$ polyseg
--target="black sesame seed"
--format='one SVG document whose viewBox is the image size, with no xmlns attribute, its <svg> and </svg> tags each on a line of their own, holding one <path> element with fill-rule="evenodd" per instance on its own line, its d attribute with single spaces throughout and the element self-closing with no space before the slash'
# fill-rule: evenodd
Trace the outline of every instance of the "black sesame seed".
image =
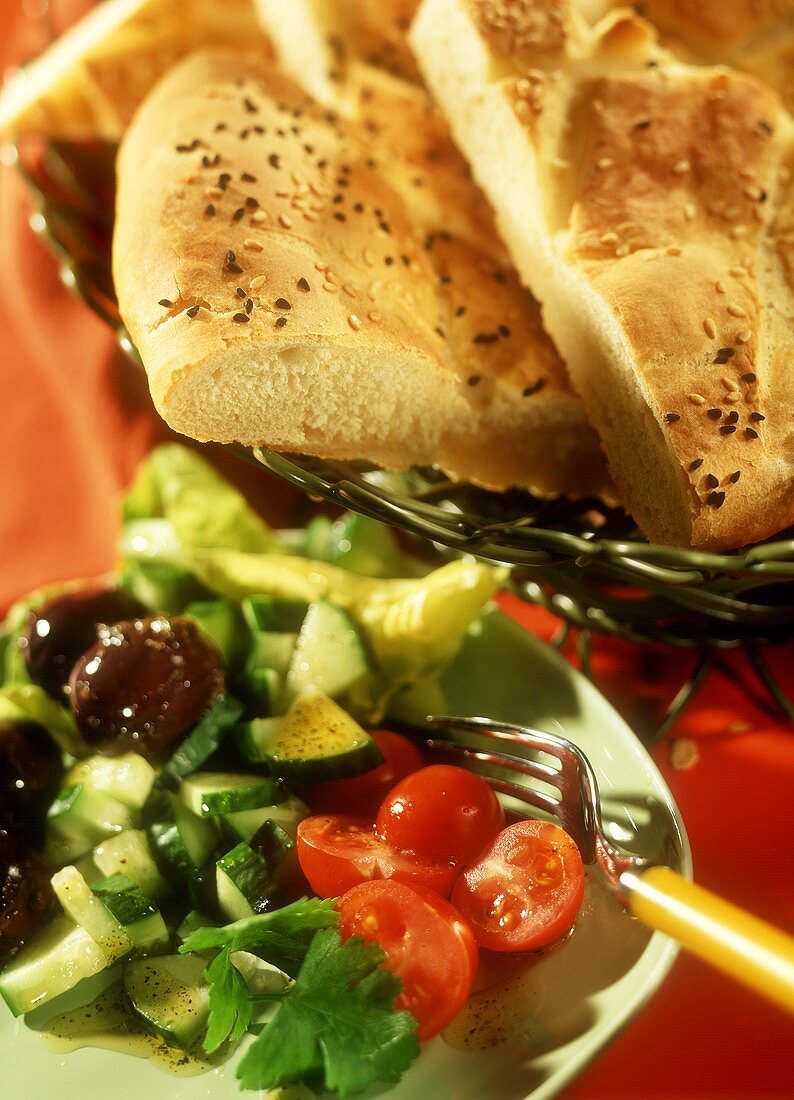
<svg viewBox="0 0 794 1100">
<path fill-rule="evenodd" d="M 681 419 L 680 414 L 669 412 L 664 415 L 664 421 L 667 423 L 675 423 Z"/>
<path fill-rule="evenodd" d="M 635 123 L 635 129 L 642 130 L 646 129 L 651 126 L 651 119 L 643 119 Z"/>
<path fill-rule="evenodd" d="M 528 397 L 533 395 L 543 389 L 546 383 L 546 379 L 540 378 L 533 384 L 524 388 L 522 392 L 522 397 Z"/>
<path fill-rule="evenodd" d="M 741 470 L 736 470 L 730 475 L 728 479 L 730 483 L 734 484 L 738 482 L 740 478 L 741 474 Z"/>
<path fill-rule="evenodd" d="M 704 460 L 703 458 L 697 458 L 690 463 L 689 468 L 690 471 L 695 471 L 700 468 L 703 464 Z"/>
<path fill-rule="evenodd" d="M 725 492 L 721 491 L 712 491 L 706 499 L 707 504 L 716 509 L 720 508 L 724 502 L 725 498 Z"/>
<path fill-rule="evenodd" d="M 720 419 L 722 415 L 722 410 L 718 408 L 710 408 L 707 412 L 708 417 L 714 420 Z"/>
<path fill-rule="evenodd" d="M 246 207 L 250 209 L 257 209 L 260 205 L 258 200 L 254 197 L 250 196 L 246 198 Z"/>
<path fill-rule="evenodd" d="M 765 416 L 759 412 L 751 412 L 749 418 L 749 420 L 759 422 L 765 420 Z"/>
<path fill-rule="evenodd" d="M 233 315 L 233 321 L 240 324 L 249 323 L 249 316 L 245 313 L 237 313 Z"/>
<path fill-rule="evenodd" d="M 285 310 L 291 310 L 291 305 L 289 301 L 282 297 L 275 300 L 275 308 Z"/>
<path fill-rule="evenodd" d="M 734 355 L 736 351 L 732 348 L 720 348 L 713 362 L 715 364 L 722 365 L 726 364 Z"/>
<path fill-rule="evenodd" d="M 386 266 L 392 266 L 394 263 L 394 258 L 391 256 L 387 256 L 384 258 L 384 262 Z"/>
<path fill-rule="evenodd" d="M 197 138 L 188 144 L 181 144 L 176 146 L 176 151 L 179 153 L 189 153 L 194 151 L 201 146 L 201 141 Z"/>
<path fill-rule="evenodd" d="M 455 316 L 460 317 L 464 316 L 467 312 L 467 307 L 464 305 L 460 305 L 456 310 Z"/>
<path fill-rule="evenodd" d="M 719 480 L 715 475 L 711 474 L 707 474 L 705 478 L 705 483 L 708 488 L 712 489 L 717 488 L 719 484 Z"/>
<path fill-rule="evenodd" d="M 228 126 L 225 122 L 221 122 L 216 125 L 215 130 L 217 132 L 222 132 L 228 130 Z"/>
<path fill-rule="evenodd" d="M 246 298 L 246 292 L 243 288 L 239 287 L 236 290 L 237 296 L 242 299 Z"/>
<path fill-rule="evenodd" d="M 749 383 L 754 383 L 757 379 L 755 372 L 748 372 L 741 375 L 742 381 Z"/>
<path fill-rule="evenodd" d="M 758 125 L 760 130 L 765 133 L 771 135 L 773 132 L 773 128 L 769 123 L 764 120 L 760 120 Z"/>
<path fill-rule="evenodd" d="M 247 140 L 251 132 L 250 128 L 244 128 L 239 135 L 241 140 Z"/>
<path fill-rule="evenodd" d="M 249 182 L 253 183 L 257 182 L 257 178 L 253 175 L 247 172 L 243 172 L 241 175 L 241 180 L 245 182 Z"/>
<path fill-rule="evenodd" d="M 278 169 L 281 167 L 280 160 L 280 156 L 275 153 L 271 153 L 268 158 L 269 163 L 273 168 Z"/>
<path fill-rule="evenodd" d="M 194 305 L 186 310 L 187 316 L 192 319 L 199 313 L 200 307 L 199 305 Z"/>
<path fill-rule="evenodd" d="M 287 323 L 287 317 L 278 317 L 275 323 L 275 327 L 280 328 L 284 327 Z"/>
<path fill-rule="evenodd" d="M 495 343 L 498 339 L 498 333 L 488 333 L 482 332 L 475 335 L 472 342 L 478 345 L 489 345 Z"/>
<path fill-rule="evenodd" d="M 240 221 L 244 217 L 245 213 L 245 208 L 238 208 L 231 217 L 234 222 Z"/>
<path fill-rule="evenodd" d="M 214 204 L 209 204 L 205 209 L 205 215 L 209 217 L 215 217 L 217 212 Z"/>
<path fill-rule="evenodd" d="M 728 414 L 726 418 L 728 423 L 733 424 L 737 423 L 739 418 L 739 413 L 735 410 L 731 410 Z"/>
<path fill-rule="evenodd" d="M 243 101 L 243 105 L 248 113 L 258 113 L 259 109 L 257 105 L 247 96 Z"/>
<path fill-rule="evenodd" d="M 759 433 L 754 429 L 750 427 L 747 427 L 743 430 L 746 437 L 751 439 L 755 439 L 759 438 Z"/>
<path fill-rule="evenodd" d="M 234 261 L 227 261 L 227 268 L 229 272 L 233 273 L 238 274 L 242 273 L 243 269 L 239 264 Z"/>
<path fill-rule="evenodd" d="M 728 435 L 733 434 L 737 430 L 735 424 L 722 424 L 719 429 L 720 433 L 724 435 Z"/>
<path fill-rule="evenodd" d="M 249 315 L 251 314 L 254 308 L 254 304 L 253 300 L 249 298 L 246 302 L 245 309 L 246 313 Z"/>
<path fill-rule="evenodd" d="M 297 285 L 301 290 L 306 291 L 310 291 L 310 285 L 305 277 L 302 277 L 298 280 Z"/>
<path fill-rule="evenodd" d="M 499 331 L 500 335 L 504 338 L 509 338 L 511 334 L 510 328 L 506 325 L 503 324 L 499 326 Z"/>
<path fill-rule="evenodd" d="M 468 377 L 467 382 L 469 386 L 475 386 L 481 381 L 481 376 L 477 375 L 473 375 Z"/>
<path fill-rule="evenodd" d="M 507 277 L 505 273 L 501 271 L 496 271 L 493 273 L 493 277 L 496 282 L 501 285 L 505 285 L 507 281 Z"/>
<path fill-rule="evenodd" d="M 164 299 L 159 300 L 158 304 L 168 309 L 173 308 L 174 303 L 170 300 L 164 298 Z"/>
<path fill-rule="evenodd" d="M 336 221 L 342 222 L 346 222 L 346 216 L 342 211 L 337 211 L 333 214 Z"/>
</svg>

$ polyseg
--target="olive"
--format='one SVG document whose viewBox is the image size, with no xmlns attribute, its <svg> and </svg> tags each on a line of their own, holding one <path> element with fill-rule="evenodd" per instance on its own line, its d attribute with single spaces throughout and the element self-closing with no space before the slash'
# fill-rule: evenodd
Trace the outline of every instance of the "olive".
<svg viewBox="0 0 794 1100">
<path fill-rule="evenodd" d="M 39 844 L 43 838 L 43 826 L 47 809 L 58 790 L 63 772 L 61 754 L 44 727 L 32 721 L 0 720 L 0 829 L 24 836 L 29 843 Z"/>
<path fill-rule="evenodd" d="M 27 670 L 31 680 L 60 702 L 64 702 L 63 691 L 75 662 L 97 639 L 99 625 L 130 619 L 147 614 L 147 609 L 124 589 L 91 587 L 63 594 L 47 601 L 30 613 L 21 640 Z"/>
<path fill-rule="evenodd" d="M 53 893 L 48 872 L 37 854 L 29 850 L 19 838 L 0 832 L 0 963 L 12 954 L 36 931 L 47 915 L 53 902 Z"/>
<path fill-rule="evenodd" d="M 69 680 L 69 699 L 79 730 L 88 744 L 109 756 L 130 751 L 148 756 L 169 748 L 198 721 L 224 690 L 224 665 L 219 652 L 190 618 L 154 616 L 101 628 L 98 641 L 77 660 Z"/>
</svg>

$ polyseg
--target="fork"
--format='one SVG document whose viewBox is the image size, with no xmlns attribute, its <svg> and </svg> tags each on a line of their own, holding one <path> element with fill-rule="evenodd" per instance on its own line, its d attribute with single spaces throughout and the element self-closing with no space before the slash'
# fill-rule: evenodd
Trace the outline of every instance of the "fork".
<svg viewBox="0 0 794 1100">
<path fill-rule="evenodd" d="M 428 739 L 428 747 L 457 757 L 481 774 L 495 790 L 554 816 L 578 844 L 584 864 L 596 865 L 629 912 L 650 928 L 666 933 L 689 951 L 794 1015 L 794 937 L 689 881 L 670 868 L 628 852 L 609 839 L 603 825 L 599 789 L 593 768 L 583 750 L 563 737 L 519 725 L 478 717 L 428 716 L 430 725 L 471 732 L 555 759 L 557 766 L 500 749 L 476 749 L 442 737 Z M 537 779 L 558 794 L 547 793 L 525 782 Z M 517 773 L 517 779 L 507 778 L 503 773 Z M 500 769 L 503 774 L 493 774 L 492 768 Z"/>
</svg>

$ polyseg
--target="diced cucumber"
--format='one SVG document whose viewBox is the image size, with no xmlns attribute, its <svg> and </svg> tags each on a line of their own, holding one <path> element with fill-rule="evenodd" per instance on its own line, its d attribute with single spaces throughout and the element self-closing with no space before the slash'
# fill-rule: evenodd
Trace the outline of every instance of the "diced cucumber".
<svg viewBox="0 0 794 1100">
<path fill-rule="evenodd" d="M 54 838 L 67 841 L 73 858 L 86 853 L 104 838 L 132 827 L 135 823 L 131 809 L 105 793 L 95 790 L 81 782 L 61 790 L 48 812 L 48 826 Z"/>
<path fill-rule="evenodd" d="M 209 985 L 204 977 L 206 961 L 197 955 L 186 954 L 164 956 L 143 960 L 135 960 L 125 965 L 123 979 L 124 988 L 135 1016 L 153 1033 L 162 1037 L 170 1044 L 186 1048 L 206 1029 L 209 1013 Z"/>
<path fill-rule="evenodd" d="M 267 752 L 282 722 L 282 716 L 258 718 L 239 724 L 234 731 L 234 736 L 238 747 L 243 756 L 248 760 L 255 763 L 261 763 L 267 759 Z"/>
<path fill-rule="evenodd" d="M 240 683 L 238 689 L 245 701 L 248 713 L 258 718 L 272 715 L 280 709 L 284 678 L 282 674 L 271 668 L 251 668 L 246 670 Z"/>
<path fill-rule="evenodd" d="M 93 861 L 104 876 L 109 877 L 119 873 L 124 874 L 137 884 L 145 895 L 156 902 L 169 893 L 168 884 L 161 874 L 151 853 L 145 832 L 141 830 L 126 830 L 116 836 L 105 840 L 93 850 Z"/>
<path fill-rule="evenodd" d="M 242 613 L 251 631 L 257 633 L 298 633 L 300 629 L 308 608 L 306 603 L 268 595 L 246 597 L 241 603 Z"/>
<path fill-rule="evenodd" d="M 132 942 L 137 953 L 144 954 L 161 951 L 169 946 L 170 938 L 165 923 L 157 907 L 143 894 L 138 885 L 125 875 L 116 874 L 92 886 L 93 892 L 123 929 Z"/>
<path fill-rule="evenodd" d="M 67 772 L 65 786 L 82 784 L 91 789 L 105 794 L 132 809 L 140 810 L 146 802 L 156 775 L 155 770 L 145 758 L 136 753 L 129 753 L 114 757 L 95 755 L 79 761 Z"/>
<path fill-rule="evenodd" d="M 259 668 L 270 668 L 284 677 L 287 673 L 299 635 L 295 633 L 284 633 L 268 632 L 254 634 L 251 652 L 247 666 L 250 671 Z"/>
<path fill-rule="evenodd" d="M 190 603 L 207 599 L 211 595 L 188 569 L 164 561 L 128 558 L 125 562 L 121 582 L 138 600 L 153 611 L 165 614 L 178 614 Z"/>
<path fill-rule="evenodd" d="M 176 790 L 181 780 L 201 767 L 218 748 L 227 732 L 236 725 L 243 713 L 243 705 L 232 696 L 227 694 L 216 701 L 177 748 L 161 772 L 160 781 L 162 785 L 172 790 Z"/>
<path fill-rule="evenodd" d="M 292 837 L 296 837 L 298 824 L 311 814 L 309 807 L 296 796 L 291 795 L 281 803 L 261 808 L 224 815 L 222 819 L 222 827 L 225 834 L 236 841 L 241 840 L 249 842 L 267 821 L 273 821 Z"/>
<path fill-rule="evenodd" d="M 229 921 L 235 921 L 265 911 L 276 887 L 274 875 L 266 859 L 247 844 L 242 842 L 217 862 L 216 869 L 218 904 Z"/>
<path fill-rule="evenodd" d="M 177 929 L 176 936 L 182 944 L 196 931 L 201 928 L 212 927 L 218 927 L 218 923 L 207 916 L 198 910 L 192 909 L 184 918 Z"/>
<path fill-rule="evenodd" d="M 59 916 L 33 938 L 5 967 L 0 974 L 0 993 L 14 1015 L 18 1016 L 44 1004 L 73 988 L 82 980 L 97 974 L 108 967 L 107 958 L 100 947 L 85 929 L 75 924 L 66 916 Z"/>
<path fill-rule="evenodd" d="M 361 637 L 349 616 L 344 611 L 327 601 L 319 600 L 310 606 L 301 628 L 286 676 L 285 697 L 288 704 L 307 688 L 315 688 L 332 697 L 339 697 L 361 680 L 371 670 Z"/>
<path fill-rule="evenodd" d="M 396 542 L 392 529 L 383 523 L 357 513 L 347 513 L 335 522 L 330 529 L 323 559 L 333 564 L 338 565 L 355 574 L 377 578 L 403 576 L 406 562 Z"/>
<path fill-rule="evenodd" d="M 319 515 L 314 517 L 305 527 L 298 548 L 298 553 L 310 559 L 324 561 L 331 541 L 333 527 L 333 523 L 327 516 Z"/>
<path fill-rule="evenodd" d="M 79 871 L 73 866 L 67 866 L 56 873 L 51 881 L 55 893 L 65 913 L 78 925 L 86 930 L 103 951 L 109 966 L 133 952 L 133 943 L 122 926 L 97 897 Z"/>
<path fill-rule="evenodd" d="M 250 633 L 245 619 L 239 605 L 234 601 L 221 598 L 216 598 L 211 600 L 191 603 L 184 609 L 184 614 L 193 618 L 201 629 L 213 642 L 223 657 L 227 669 L 233 672 L 240 669 L 245 662 L 250 644 Z"/>
<path fill-rule="evenodd" d="M 202 819 L 188 810 L 178 796 L 156 788 L 146 807 L 147 836 L 151 850 L 159 869 L 167 881 L 185 882 L 190 880 L 208 860 L 216 845 L 217 834 L 213 823 Z"/>
<path fill-rule="evenodd" d="M 374 740 L 359 726 L 357 722 L 324 693 L 309 689 L 296 699 L 285 717 L 267 756 L 273 773 L 288 783 L 297 785 L 361 774 L 383 763 L 383 757 Z"/>
<path fill-rule="evenodd" d="M 200 772 L 184 780 L 180 789 L 180 796 L 185 806 L 193 813 L 201 817 L 210 817 L 272 804 L 285 799 L 288 794 L 281 783 L 269 776 L 258 776 L 235 774 Z"/>
</svg>

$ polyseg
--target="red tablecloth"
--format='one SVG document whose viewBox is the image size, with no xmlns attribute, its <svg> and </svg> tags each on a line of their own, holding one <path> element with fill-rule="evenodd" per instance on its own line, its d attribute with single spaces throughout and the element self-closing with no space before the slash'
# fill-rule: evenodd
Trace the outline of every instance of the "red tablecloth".
<svg viewBox="0 0 794 1100">
<path fill-rule="evenodd" d="M 9 167 L 0 168 L 0 465 L 0 612 L 25 591 L 49 581 L 102 572 L 114 562 L 118 499 L 142 454 L 166 432 L 150 408 L 146 389 L 117 352 L 110 332 L 61 287 L 54 264 L 27 226 L 29 207 L 24 187 Z M 794 928 L 794 830 L 791 823 L 794 786 L 794 735 L 764 705 L 762 692 L 742 657 L 731 656 L 710 678 L 697 702 L 654 753 L 688 824 L 698 881 L 788 929 Z M 674 1098 L 740 1100 L 794 1097 L 794 1029 L 789 1019 L 690 958 L 681 956 L 659 994 L 565 1094 L 566 1100 L 670 1100 Z M 605 641 L 597 646 L 593 665 L 600 687 L 639 729 L 682 680 L 693 656 Z M 301 506 L 282 484 L 218 455 L 219 461 L 273 522 L 280 522 Z M 22 0 L 0 0 L 0 65 L 33 51 L 36 35 L 30 18 L 21 18 Z M 531 630 L 547 637 L 552 628 L 551 617 L 510 600 L 506 606 Z M 774 653 L 774 666 L 781 681 L 794 682 L 794 647 Z M 758 810 L 748 800 L 759 797 Z"/>
</svg>

